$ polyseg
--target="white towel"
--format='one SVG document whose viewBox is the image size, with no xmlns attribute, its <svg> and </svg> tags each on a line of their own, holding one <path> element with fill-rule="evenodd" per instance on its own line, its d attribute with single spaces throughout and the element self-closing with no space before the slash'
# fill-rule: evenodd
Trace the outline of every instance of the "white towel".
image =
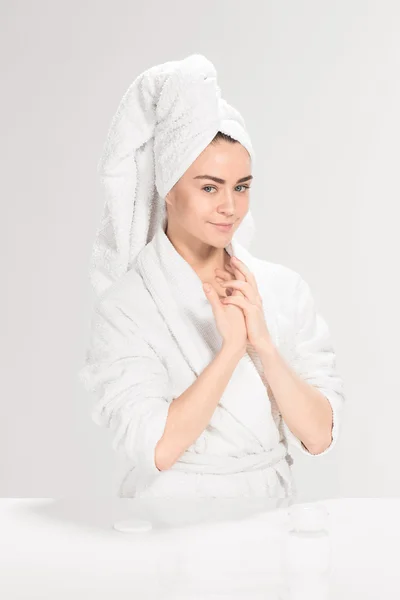
<svg viewBox="0 0 400 600">
<path fill-rule="evenodd" d="M 140 74 L 133 82 L 125 93 L 113 118 L 98 169 L 105 191 L 105 205 L 101 223 L 97 231 L 92 253 L 90 268 L 90 280 L 98 297 L 114 282 L 130 269 L 139 251 L 151 240 L 159 225 L 164 226 L 166 217 L 165 196 L 219 131 L 231 136 L 242 144 L 248 151 L 253 165 L 255 156 L 242 116 L 221 97 L 221 91 L 217 83 L 217 73 L 212 63 L 201 54 L 193 54 L 180 61 L 170 61 L 153 67 Z M 249 209 L 233 237 L 245 247 L 249 246 L 255 230 L 254 220 Z"/>
</svg>

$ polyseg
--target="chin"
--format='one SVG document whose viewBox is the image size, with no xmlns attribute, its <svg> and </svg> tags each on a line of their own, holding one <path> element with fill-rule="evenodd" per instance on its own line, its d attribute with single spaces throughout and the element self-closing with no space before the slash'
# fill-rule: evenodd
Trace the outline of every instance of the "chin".
<svg viewBox="0 0 400 600">
<path fill-rule="evenodd" d="M 220 230 L 212 225 L 210 222 L 206 222 L 206 234 L 203 239 L 211 245 L 215 247 L 221 248 L 225 248 L 231 241 L 238 227 L 238 222 L 240 225 L 240 220 L 237 220 L 231 229 L 226 231 Z"/>
<path fill-rule="evenodd" d="M 228 245 L 229 245 L 232 239 L 233 235 L 233 234 L 228 233 L 230 234 L 221 235 L 217 235 L 212 238 L 212 240 L 208 243 L 213 246 L 217 248 L 223 249 Z"/>
</svg>

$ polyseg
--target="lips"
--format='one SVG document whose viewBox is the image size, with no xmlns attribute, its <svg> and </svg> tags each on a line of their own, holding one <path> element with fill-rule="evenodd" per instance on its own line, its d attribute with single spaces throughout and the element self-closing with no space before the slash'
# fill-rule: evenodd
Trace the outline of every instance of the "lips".
<svg viewBox="0 0 400 600">
<path fill-rule="evenodd" d="M 222 231 L 230 231 L 233 227 L 234 224 L 218 224 L 210 223 L 213 225 L 219 230 Z"/>
</svg>

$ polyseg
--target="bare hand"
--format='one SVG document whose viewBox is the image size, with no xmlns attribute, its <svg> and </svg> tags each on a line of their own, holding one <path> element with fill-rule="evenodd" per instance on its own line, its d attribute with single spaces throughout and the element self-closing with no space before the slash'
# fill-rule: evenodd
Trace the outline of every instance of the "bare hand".
<svg viewBox="0 0 400 600">
<path fill-rule="evenodd" d="M 204 283 L 203 287 L 212 308 L 218 330 L 222 337 L 224 342 L 230 347 L 239 352 L 245 353 L 247 344 L 247 332 L 245 318 L 244 314 L 240 307 L 232 305 L 231 306 L 223 304 L 214 286 L 210 283 Z M 233 294 L 242 296 L 242 292 L 234 290 Z M 210 286 L 210 290 L 207 292 L 207 286 Z"/>
<path fill-rule="evenodd" d="M 234 294 L 221 300 L 225 306 L 233 306 L 241 308 L 245 318 L 248 341 L 256 350 L 266 343 L 272 343 L 264 315 L 262 299 L 259 293 L 256 281 L 254 275 L 245 264 L 236 257 L 232 257 L 230 263 L 226 268 L 232 273 L 231 279 L 225 270 L 216 269 L 217 274 L 220 285 L 226 288 L 241 292 L 239 296 Z"/>
</svg>

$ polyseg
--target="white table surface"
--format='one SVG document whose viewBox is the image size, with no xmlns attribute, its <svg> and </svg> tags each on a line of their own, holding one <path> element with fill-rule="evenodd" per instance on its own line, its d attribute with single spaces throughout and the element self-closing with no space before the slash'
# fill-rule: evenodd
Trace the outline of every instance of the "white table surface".
<svg viewBox="0 0 400 600">
<path fill-rule="evenodd" d="M 47 498 L 2 498 L 0 502 L 0 598 L 6 600 L 24 599 L 57 600 L 72 599 L 143 600 L 148 598 L 204 600 L 244 598 L 251 600 L 287 598 L 282 593 L 282 549 L 288 534 L 288 505 L 284 504 L 279 507 L 242 500 L 213 501 L 198 503 L 167 500 L 139 501 L 130 499 L 108 498 L 55 499 Z M 329 512 L 328 529 L 332 552 L 331 571 L 329 577 L 329 599 L 400 600 L 400 498 L 345 498 L 326 500 L 308 504 L 324 504 Z M 114 522 L 137 516 L 152 521 L 151 531 L 137 533 L 122 533 L 113 528 Z"/>
</svg>

